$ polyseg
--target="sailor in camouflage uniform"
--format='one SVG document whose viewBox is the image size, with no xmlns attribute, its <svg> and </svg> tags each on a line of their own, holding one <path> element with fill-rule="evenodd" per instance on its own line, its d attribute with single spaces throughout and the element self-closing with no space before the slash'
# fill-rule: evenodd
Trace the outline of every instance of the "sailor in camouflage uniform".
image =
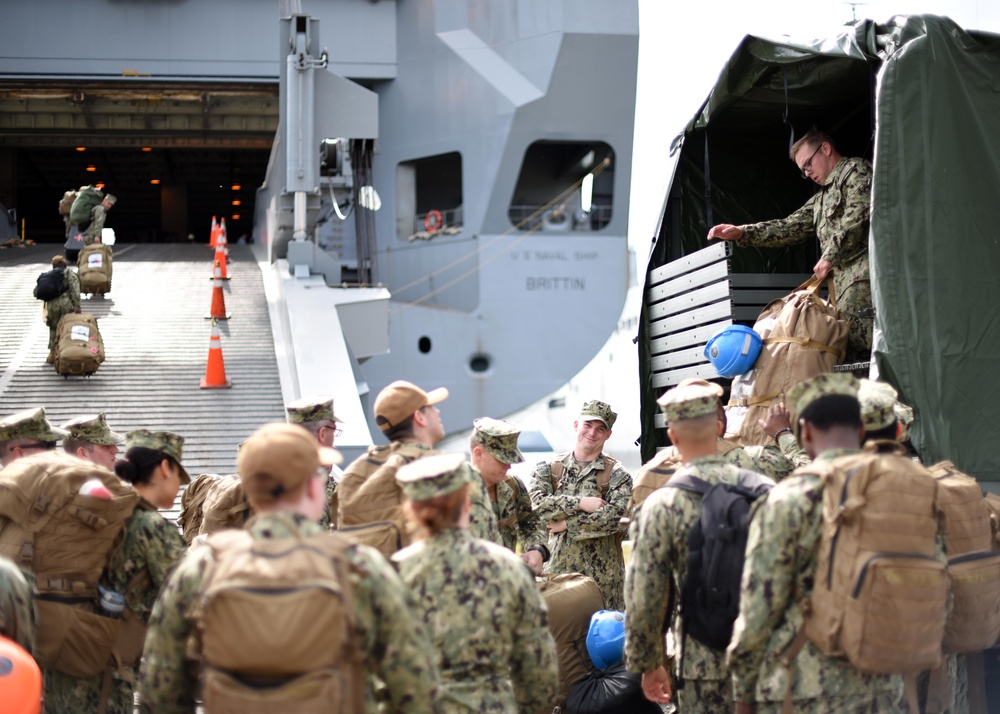
<svg viewBox="0 0 1000 714">
<path fill-rule="evenodd" d="M 99 414 L 80 416 L 67 421 L 60 428 L 67 432 L 63 440 L 63 449 L 68 453 L 113 471 L 119 450 L 117 446 L 124 441 L 125 437 L 112 431 L 108 425 L 105 413 L 101 411 Z"/>
<path fill-rule="evenodd" d="M 522 558 L 537 575 L 541 573 L 544 561 L 549 558 L 549 551 L 545 543 L 533 542 L 540 532 L 537 516 L 533 511 L 531 500 L 526 487 L 519 479 L 507 475 L 511 464 L 524 462 L 524 458 L 518 447 L 519 429 L 505 421 L 484 417 L 474 420 L 470 443 L 470 463 L 479 474 L 486 485 L 490 502 L 497 522 L 501 540 L 498 542 L 515 552 L 519 542 L 522 549 Z"/>
<path fill-rule="evenodd" d="M 792 146 L 790 156 L 804 176 L 820 185 L 820 190 L 802 207 L 786 218 L 739 226 L 720 224 L 713 227 L 708 234 L 709 239 L 737 240 L 739 245 L 775 248 L 802 242 L 816 236 L 819 241 L 821 257 L 812 270 L 822 280 L 832 269 L 837 303 L 851 324 L 846 362 L 870 361 L 874 317 L 869 271 L 868 244 L 872 166 L 866 159 L 842 157 L 828 134 L 812 129 Z"/>
<path fill-rule="evenodd" d="M 437 676 L 426 631 L 412 613 L 415 605 L 395 571 L 372 547 L 351 544 L 346 550 L 353 601 L 353 634 L 367 673 L 377 675 L 384 685 L 385 701 L 382 708 L 376 703 L 374 687 L 365 687 L 365 711 L 371 714 L 382 711 L 403 714 L 431 714 L 436 711 Z M 324 532 L 316 520 L 325 500 L 325 485 L 317 487 L 320 467 L 340 461 L 339 451 L 313 443 L 298 426 L 271 423 L 258 430 L 241 448 L 237 470 L 256 514 L 245 527 L 256 541 L 272 541 L 320 535 Z M 193 605 L 201 597 L 212 558 L 212 547 L 196 543 L 169 579 L 153 609 L 140 675 L 140 712 L 154 714 L 193 714 L 198 696 L 198 665 L 189 656 L 188 646 L 194 632 Z M 247 623 L 267 628 L 268 622 Z M 280 702 L 273 711 L 281 712 Z"/>
<path fill-rule="evenodd" d="M 42 451 L 51 451 L 55 449 L 57 442 L 65 436 L 65 431 L 51 426 L 46 417 L 44 407 L 35 407 L 0 419 L 0 467 L 5 466 L 18 459 Z"/>
<path fill-rule="evenodd" d="M 106 220 L 107 213 L 116 204 L 117 199 L 114 195 L 106 194 L 103 198 L 102 202 L 94 206 L 91 210 L 91 217 L 90 222 L 81 234 L 81 238 L 85 246 L 90 245 L 96 241 L 101 237 Z"/>
<path fill-rule="evenodd" d="M 736 711 L 781 712 L 787 691 L 796 712 L 827 714 L 901 711 L 902 680 L 899 676 L 865 674 L 853 668 L 847 660 L 827 657 L 808 640 L 789 668 L 782 656 L 804 626 L 802 604 L 811 594 L 817 566 L 817 550 L 821 535 L 823 488 L 821 480 L 804 467 L 774 487 L 751 523 L 742 583 L 740 608 L 728 654 L 736 699 L 742 706 Z M 857 379 L 846 373 L 829 373 L 806 380 L 791 389 L 786 400 L 796 416 L 796 435 L 810 457 L 820 462 L 859 452 L 863 436 Z M 821 431 L 810 420 L 821 413 L 828 426 Z"/>
<path fill-rule="evenodd" d="M 125 619 L 143 626 L 148 622 L 156 599 L 169 574 L 184 556 L 186 545 L 175 526 L 160 515 L 156 509 L 172 507 L 180 484 L 189 482 L 188 474 L 181 464 L 183 437 L 174 433 L 141 429 L 127 433 L 126 441 L 126 461 L 136 459 L 133 448 L 150 449 L 160 461 L 148 479 L 133 481 L 133 486 L 140 494 L 139 504 L 125 524 L 122 542 L 111 554 L 100 584 L 106 590 L 124 595 L 127 612 Z M 45 673 L 45 714 L 70 714 L 99 711 L 105 677 L 80 678 L 47 669 Z M 137 661 L 134 666 L 111 671 L 105 711 L 109 714 L 132 714 L 139 666 Z M 110 430 L 105 419 L 94 418 L 73 420 L 74 434 L 87 436 L 92 443 L 114 442 L 122 438 Z M 123 464 L 117 472 L 128 480 L 136 473 Z M 161 465 L 164 458 L 172 464 L 167 469 Z"/>
<path fill-rule="evenodd" d="M 765 475 L 777 482 L 791 473 L 795 466 L 777 449 L 769 446 L 756 446 L 742 447 L 719 436 L 717 440 L 718 454 L 737 467 Z M 682 457 L 676 448 L 672 445 L 659 450 L 655 456 L 640 469 L 636 478 L 627 511 L 628 518 L 634 523 L 642 503 L 655 491 L 662 487 L 683 463 Z M 724 390 L 720 385 L 703 379 L 689 378 L 682 381 L 676 386 L 683 387 L 696 384 L 718 394 L 717 415 L 725 434 L 727 426 L 727 415 L 721 401 Z"/>
<path fill-rule="evenodd" d="M 535 542 L 542 542 L 546 534 L 541 528 L 547 524 L 549 559 L 543 567 L 543 574 L 581 573 L 593 579 L 601 589 L 608 610 L 623 610 L 624 560 L 620 542 L 624 527 L 621 523 L 632 492 L 632 477 L 617 460 L 603 453 L 603 446 L 611 434 L 617 415 L 607 403 L 595 400 L 585 403 L 574 426 L 577 436 L 574 449 L 553 461 L 539 463 L 533 472 L 529 491 L 540 526 Z M 600 475 L 610 469 L 608 488 L 602 496 L 598 486 Z"/>
<path fill-rule="evenodd" d="M 54 299 L 44 303 L 46 324 L 49 328 L 49 352 L 46 362 L 50 364 L 54 362 L 57 342 L 57 329 L 59 321 L 65 315 L 80 312 L 80 284 L 79 277 L 75 270 L 67 268 L 67 263 L 64 256 L 54 256 L 51 262 L 52 268 L 63 271 L 66 291 Z"/>
<path fill-rule="evenodd" d="M 725 663 L 725 653 L 713 650 L 693 638 L 685 638 L 679 612 L 669 612 L 670 592 L 678 593 L 687 571 L 688 532 L 701 515 L 701 496 L 681 489 L 661 487 L 646 500 L 634 525 L 632 553 L 626 573 L 626 661 L 629 671 L 642 673 L 642 685 L 646 698 L 664 705 L 675 697 L 664 646 L 664 625 L 672 623 L 675 641 L 680 643 L 675 674 L 683 680 L 683 687 L 679 688 L 678 710 L 688 714 L 725 712 L 731 710 L 733 701 L 729 673 Z M 711 484 L 740 482 L 740 469 L 717 453 L 716 439 L 724 427 L 717 417 L 718 392 L 713 385 L 688 384 L 668 391 L 658 401 L 666 417 L 670 439 L 677 447 L 684 461 L 679 473 L 690 474 Z"/>
<path fill-rule="evenodd" d="M 338 425 L 344 421 L 334 414 L 333 401 L 331 397 L 301 399 L 286 406 L 287 421 L 301 426 L 313 434 L 322 446 L 333 447 L 337 436 L 342 433 Z M 319 524 L 328 530 L 333 526 L 330 506 L 339 480 L 343 475 L 343 471 L 337 465 L 331 465 L 327 486 L 327 505 Z"/>
<path fill-rule="evenodd" d="M 31 587 L 18 567 L 5 557 L 0 557 L 0 635 L 14 641 L 29 653 L 33 651 L 35 636 L 35 628 Z"/>
<path fill-rule="evenodd" d="M 417 611 L 428 628 L 442 679 L 442 714 L 537 712 L 551 709 L 557 694 L 558 672 L 554 640 L 548 628 L 546 606 L 527 566 L 505 547 L 472 537 L 462 525 L 469 512 L 468 483 L 470 467 L 459 454 L 440 454 L 401 467 L 396 477 L 406 495 L 408 517 L 430 536 L 394 554 L 393 559 L 417 603 Z"/>
</svg>

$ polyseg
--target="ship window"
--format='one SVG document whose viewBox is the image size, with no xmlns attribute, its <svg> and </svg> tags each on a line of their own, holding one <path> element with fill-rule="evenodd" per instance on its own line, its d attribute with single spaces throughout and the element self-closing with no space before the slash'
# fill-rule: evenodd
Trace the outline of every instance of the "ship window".
<svg viewBox="0 0 1000 714">
<path fill-rule="evenodd" d="M 397 167 L 396 178 L 396 210 L 397 234 L 400 239 L 431 238 L 437 235 L 453 235 L 460 232 L 463 225 L 462 162 L 459 152 L 451 152 L 400 163 Z"/>
<path fill-rule="evenodd" d="M 543 140 L 532 143 L 526 151 L 508 213 L 511 223 L 521 231 L 570 232 L 602 230 L 611 221 L 614 178 L 614 151 L 604 142 L 576 142 Z"/>
</svg>

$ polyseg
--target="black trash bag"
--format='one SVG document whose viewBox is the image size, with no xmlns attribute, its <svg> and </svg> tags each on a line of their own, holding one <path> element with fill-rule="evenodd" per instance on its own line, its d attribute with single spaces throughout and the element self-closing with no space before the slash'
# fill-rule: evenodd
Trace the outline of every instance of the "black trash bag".
<svg viewBox="0 0 1000 714">
<path fill-rule="evenodd" d="M 583 679 L 572 686 L 566 701 L 565 711 L 570 714 L 663 714 L 660 706 L 646 699 L 641 689 L 641 675 L 627 671 L 623 662 L 601 670 L 593 670 Z"/>
</svg>

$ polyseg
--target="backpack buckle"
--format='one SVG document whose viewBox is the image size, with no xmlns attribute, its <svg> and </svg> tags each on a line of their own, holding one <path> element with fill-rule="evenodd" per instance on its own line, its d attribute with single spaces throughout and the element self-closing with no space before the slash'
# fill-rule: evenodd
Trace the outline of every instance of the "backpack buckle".
<svg viewBox="0 0 1000 714">
<path fill-rule="evenodd" d="M 20 557 L 23 564 L 32 564 L 34 553 L 33 541 L 27 541 L 22 544 Z"/>
</svg>

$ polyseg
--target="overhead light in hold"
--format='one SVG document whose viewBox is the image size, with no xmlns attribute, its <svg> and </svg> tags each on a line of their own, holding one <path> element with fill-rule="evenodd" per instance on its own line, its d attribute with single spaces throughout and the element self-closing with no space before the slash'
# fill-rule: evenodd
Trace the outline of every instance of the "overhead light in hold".
<svg viewBox="0 0 1000 714">
<path fill-rule="evenodd" d="M 150 152 L 152 151 L 152 147 L 144 146 L 145 147 L 141 147 L 141 151 L 144 152 Z"/>
<path fill-rule="evenodd" d="M 230 187 L 232 191 L 237 191 L 241 190 L 241 185 L 239 184 L 234 184 Z"/>
<path fill-rule="evenodd" d="M 241 201 L 239 200 L 233 200 L 232 203 L 233 206 L 239 206 L 241 205 Z"/>
<path fill-rule="evenodd" d="M 378 211 L 381 207 L 382 203 L 378 193 L 374 187 L 370 185 L 364 185 L 359 190 L 359 203 L 363 208 L 374 211 Z"/>
<path fill-rule="evenodd" d="M 593 188 L 594 176 L 591 172 L 583 178 L 581 185 L 581 209 L 585 212 L 589 213 L 592 207 Z"/>
<path fill-rule="evenodd" d="M 106 185 L 102 182 L 94 184 L 96 189 L 100 190 L 104 190 L 105 186 Z"/>
<path fill-rule="evenodd" d="M 240 214 L 236 213 L 231 216 L 231 219 L 235 221 L 238 220 L 240 220 L 241 216 Z"/>
<path fill-rule="evenodd" d="M 76 151 L 81 152 L 85 152 L 87 147 L 79 146 L 77 148 L 76 146 Z"/>
<path fill-rule="evenodd" d="M 151 179 L 150 182 L 153 185 L 158 185 L 160 184 L 160 180 L 158 179 Z"/>
<path fill-rule="evenodd" d="M 95 170 L 97 170 L 95 165 L 89 165 L 86 167 L 86 171 L 92 173 L 97 171 Z"/>
</svg>

